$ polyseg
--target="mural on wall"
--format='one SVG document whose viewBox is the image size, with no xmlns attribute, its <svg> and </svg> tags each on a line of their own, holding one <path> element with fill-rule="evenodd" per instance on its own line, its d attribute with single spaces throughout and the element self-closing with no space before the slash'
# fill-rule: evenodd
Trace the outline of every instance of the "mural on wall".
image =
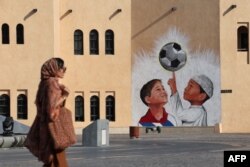
<svg viewBox="0 0 250 167">
<path fill-rule="evenodd" d="M 133 124 L 139 126 L 213 126 L 220 122 L 220 75 L 218 55 L 215 55 L 211 49 L 200 51 L 193 51 L 191 52 L 188 46 L 189 38 L 175 28 L 173 28 L 156 40 L 154 49 L 151 53 L 141 52 L 136 54 L 133 66 L 132 77 L 132 108 Z"/>
</svg>

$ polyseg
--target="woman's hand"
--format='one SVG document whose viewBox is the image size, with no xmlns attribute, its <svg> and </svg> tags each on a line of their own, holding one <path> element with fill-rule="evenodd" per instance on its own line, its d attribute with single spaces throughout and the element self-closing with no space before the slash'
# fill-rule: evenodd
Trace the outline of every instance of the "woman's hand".
<svg viewBox="0 0 250 167">
<path fill-rule="evenodd" d="M 59 109 L 55 109 L 50 115 L 50 119 L 53 121 L 57 120 L 59 116 Z"/>
<path fill-rule="evenodd" d="M 66 87 L 64 86 L 63 90 L 62 91 L 62 95 L 66 97 L 68 97 L 68 96 L 70 92 L 70 90 Z"/>
</svg>

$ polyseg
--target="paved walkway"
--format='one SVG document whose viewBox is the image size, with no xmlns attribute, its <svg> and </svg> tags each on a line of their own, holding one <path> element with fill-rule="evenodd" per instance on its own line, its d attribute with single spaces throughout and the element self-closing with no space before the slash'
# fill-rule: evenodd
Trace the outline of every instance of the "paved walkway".
<svg viewBox="0 0 250 167">
<path fill-rule="evenodd" d="M 250 134 L 204 134 L 182 134 L 169 134 L 166 136 L 157 136 L 157 134 L 143 137 L 136 139 L 130 139 L 128 135 L 110 135 L 110 146 L 102 147 L 83 147 L 81 144 L 81 139 L 79 136 L 79 142 L 75 145 L 67 149 L 67 156 L 70 167 L 202 167 L 223 167 L 223 154 L 225 150 L 250 150 Z M 26 148 L 6 148 L 4 149 L 0 149 L 0 167 L 40 167 L 43 165 L 35 159 L 36 158 L 31 155 Z"/>
</svg>

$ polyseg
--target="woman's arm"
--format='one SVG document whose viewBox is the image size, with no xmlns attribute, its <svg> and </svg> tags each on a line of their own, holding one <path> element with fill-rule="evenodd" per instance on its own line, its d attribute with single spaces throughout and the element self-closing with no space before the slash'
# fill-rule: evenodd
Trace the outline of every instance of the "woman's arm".
<svg viewBox="0 0 250 167">
<path fill-rule="evenodd" d="M 49 116 L 52 121 L 54 121 L 58 118 L 60 110 L 61 107 L 63 103 L 67 97 L 68 94 L 63 93 L 63 91 L 61 89 L 57 79 L 53 78 L 51 79 L 50 79 L 48 87 L 48 98 L 47 111 Z"/>
</svg>

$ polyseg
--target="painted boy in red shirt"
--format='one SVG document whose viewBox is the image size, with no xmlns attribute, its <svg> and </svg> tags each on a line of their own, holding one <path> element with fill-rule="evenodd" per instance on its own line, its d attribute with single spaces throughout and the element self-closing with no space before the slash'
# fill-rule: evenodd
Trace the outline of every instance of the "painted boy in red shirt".
<svg viewBox="0 0 250 167">
<path fill-rule="evenodd" d="M 174 124 L 172 123 L 174 119 L 173 116 L 166 112 L 164 106 L 168 101 L 168 97 L 167 93 L 162 84 L 161 80 L 157 79 L 153 79 L 145 84 L 141 89 L 140 93 L 140 97 L 144 104 L 148 106 L 149 108 L 146 114 L 139 120 L 139 124 L 143 126 L 173 126 Z"/>
</svg>

